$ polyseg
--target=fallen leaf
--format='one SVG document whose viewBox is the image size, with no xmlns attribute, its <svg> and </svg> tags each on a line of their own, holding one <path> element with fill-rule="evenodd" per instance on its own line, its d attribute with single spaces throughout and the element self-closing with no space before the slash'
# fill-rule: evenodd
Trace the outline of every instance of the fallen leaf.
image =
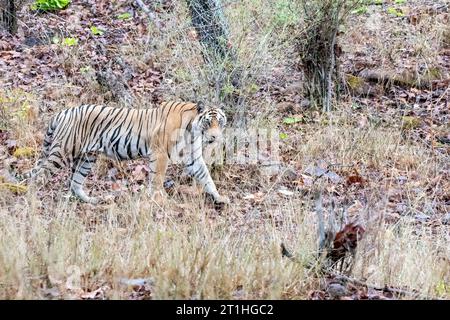
<svg viewBox="0 0 450 320">
<path fill-rule="evenodd" d="M 349 186 L 355 184 L 364 185 L 366 181 L 365 180 L 358 172 L 356 169 L 355 169 L 353 174 L 348 176 L 346 179 L 346 185 Z"/>
<path fill-rule="evenodd" d="M 145 181 L 147 178 L 147 173 L 149 172 L 149 168 L 145 165 L 137 165 L 134 170 L 133 169 L 132 175 L 135 181 Z"/>
<path fill-rule="evenodd" d="M 365 232 L 365 229 L 361 226 L 354 223 L 349 223 L 340 231 L 336 234 L 333 243 L 333 248 L 331 251 L 330 256 L 333 262 L 339 261 L 341 259 L 345 257 L 348 253 L 352 254 L 356 249 L 358 241 L 360 240 Z"/>
<path fill-rule="evenodd" d="M 116 182 L 113 182 L 111 185 L 111 189 L 114 191 L 119 191 L 121 190 L 121 186 Z"/>
</svg>

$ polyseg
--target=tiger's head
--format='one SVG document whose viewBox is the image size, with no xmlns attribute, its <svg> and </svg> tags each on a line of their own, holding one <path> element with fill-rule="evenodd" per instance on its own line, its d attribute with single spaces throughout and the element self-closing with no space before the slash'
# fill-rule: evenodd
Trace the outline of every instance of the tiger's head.
<svg viewBox="0 0 450 320">
<path fill-rule="evenodd" d="M 223 133 L 223 128 L 225 127 L 227 120 L 226 115 L 220 107 L 212 107 L 206 106 L 201 102 L 197 104 L 197 108 L 198 114 L 194 122 L 194 126 L 202 135 L 202 139 L 205 144 L 211 144 L 222 139 Z"/>
</svg>

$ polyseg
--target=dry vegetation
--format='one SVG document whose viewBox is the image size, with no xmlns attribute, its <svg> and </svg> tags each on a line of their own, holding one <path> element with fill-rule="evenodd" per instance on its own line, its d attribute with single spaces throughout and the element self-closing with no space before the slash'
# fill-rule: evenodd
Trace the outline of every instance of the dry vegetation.
<svg viewBox="0 0 450 320">
<path fill-rule="evenodd" d="M 339 41 L 342 51 L 340 61 L 347 80 L 343 103 L 336 103 L 334 112 L 322 115 L 309 107 L 302 94 L 302 79 L 293 40 L 302 36 L 302 19 L 296 6 L 285 0 L 223 1 L 231 33 L 231 43 L 237 51 L 243 78 L 240 95 L 249 120 L 248 126 L 276 129 L 282 136 L 280 147 L 281 166 L 264 163 L 215 166 L 213 176 L 219 189 L 233 200 L 228 208 L 218 211 L 183 178 L 175 179 L 179 173 L 177 166 L 168 172 L 177 184 L 170 191 L 172 200 L 163 208 L 158 207 L 145 196 L 146 174 L 143 161 L 120 163 L 104 160 L 97 167 L 87 186 L 96 195 L 114 194 L 115 200 L 108 204 L 93 206 L 68 198 L 67 173 L 62 171 L 46 188 L 28 191 L 15 179 L 32 167 L 37 158 L 47 120 L 58 110 L 83 103 L 119 104 L 96 80 L 95 69 L 119 55 L 126 63 L 125 67 L 112 64 L 113 71 L 122 75 L 128 68 L 132 74 L 128 84 L 136 107 L 150 107 L 160 101 L 174 98 L 216 100 L 208 68 L 204 65 L 184 1 L 160 1 L 165 4 L 153 8 L 161 25 L 159 30 L 132 1 L 75 1 L 66 9 L 56 13 L 40 14 L 23 7 L 20 14 L 19 33 L 15 38 L 2 33 L 0 44 L 0 299 L 56 298 L 185 299 L 325 299 L 334 297 L 329 285 L 339 281 L 336 277 L 319 275 L 305 266 L 317 252 L 317 215 L 313 194 L 321 191 L 325 215 L 335 214 L 345 222 L 356 221 L 367 230 L 359 245 L 351 276 L 369 285 L 346 284 L 346 298 L 450 298 L 450 252 L 449 91 L 448 84 L 450 62 L 449 7 L 446 1 L 411 0 L 399 5 L 387 0 L 381 6 L 368 4 L 366 13 L 352 15 Z M 397 81 L 392 85 L 376 83 L 366 77 L 368 71 L 382 75 L 403 74 L 409 85 L 417 80 L 428 81 L 429 87 L 411 87 Z M 303 264 L 282 257 L 279 246 L 283 242 Z M 69 46 L 54 42 L 65 37 L 77 37 L 78 45 Z M 88 29 L 93 24 L 105 30 L 102 36 L 93 36 Z M 402 288 L 404 293 L 396 296 L 376 288 Z M 405 16 L 396 16 L 387 12 L 388 6 L 402 10 Z M 98 42 L 108 49 L 107 55 L 97 52 Z M 131 12 L 131 19 L 116 19 L 122 12 Z"/>
</svg>

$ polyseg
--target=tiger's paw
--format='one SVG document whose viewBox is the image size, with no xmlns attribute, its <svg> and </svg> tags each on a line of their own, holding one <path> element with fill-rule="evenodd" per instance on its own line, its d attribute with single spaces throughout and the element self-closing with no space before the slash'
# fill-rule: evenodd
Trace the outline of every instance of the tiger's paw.
<svg viewBox="0 0 450 320">
<path fill-rule="evenodd" d="M 114 202 L 115 200 L 115 196 L 111 195 L 104 195 L 106 196 L 102 196 L 101 199 L 99 199 L 98 203 L 101 204 L 110 204 Z"/>
<path fill-rule="evenodd" d="M 82 200 L 85 201 L 87 203 L 94 205 L 100 204 L 101 202 L 98 198 L 92 197 L 88 197 L 85 199 Z"/>
<path fill-rule="evenodd" d="M 229 198 L 225 196 L 220 196 L 220 195 L 214 199 L 214 203 L 216 207 L 222 208 L 230 204 L 230 202 Z"/>
</svg>

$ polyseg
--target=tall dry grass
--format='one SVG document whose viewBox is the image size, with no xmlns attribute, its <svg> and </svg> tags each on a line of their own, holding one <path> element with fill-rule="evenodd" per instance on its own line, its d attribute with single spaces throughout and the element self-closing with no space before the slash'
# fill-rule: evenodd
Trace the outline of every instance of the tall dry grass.
<svg viewBox="0 0 450 320">
<path fill-rule="evenodd" d="M 316 215 L 313 202 L 309 197 L 299 193 L 286 199 L 269 189 L 265 199 L 261 204 L 246 206 L 242 197 L 250 191 L 231 185 L 225 174 L 215 176 L 220 190 L 225 190 L 233 200 L 233 205 L 219 214 L 200 196 L 174 195 L 167 207 L 157 208 L 143 195 L 126 196 L 116 203 L 96 207 L 72 201 L 59 192 L 39 198 L 33 192 L 21 197 L 2 192 L 0 215 L 0 278 L 2 299 L 44 298 L 45 287 L 58 288 L 62 297 L 72 298 L 104 286 L 106 298 L 129 298 L 132 291 L 118 281 L 122 278 L 153 278 L 152 297 L 157 298 L 296 299 L 307 298 L 310 291 L 321 287 L 316 276 L 302 266 L 282 258 L 279 249 L 280 242 L 284 242 L 304 261 L 311 260 L 316 250 Z M 338 205 L 338 209 L 347 209 L 349 219 L 356 219 L 369 230 L 360 245 L 353 276 L 382 287 L 386 285 L 414 288 L 430 296 L 448 298 L 449 266 L 448 227 L 417 224 L 412 211 L 391 224 L 383 218 L 389 217 L 388 198 L 391 186 L 388 179 L 379 182 L 374 177 L 369 186 L 362 191 L 367 201 L 363 206 L 351 206 L 359 198 L 352 194 L 348 195 L 348 204 Z M 445 167 L 445 159 L 437 159 L 418 147 L 402 141 L 395 132 L 383 129 L 367 128 L 370 133 L 360 135 L 356 142 L 352 137 L 356 128 L 330 125 L 313 132 L 299 149 L 298 160 L 309 163 L 320 160 L 349 162 L 356 161 L 391 171 L 394 177 L 395 166 L 406 161 L 419 172 L 418 181 L 425 181 L 436 174 L 435 170 Z M 431 203 L 434 199 L 412 192 L 411 199 Z"/>
</svg>

